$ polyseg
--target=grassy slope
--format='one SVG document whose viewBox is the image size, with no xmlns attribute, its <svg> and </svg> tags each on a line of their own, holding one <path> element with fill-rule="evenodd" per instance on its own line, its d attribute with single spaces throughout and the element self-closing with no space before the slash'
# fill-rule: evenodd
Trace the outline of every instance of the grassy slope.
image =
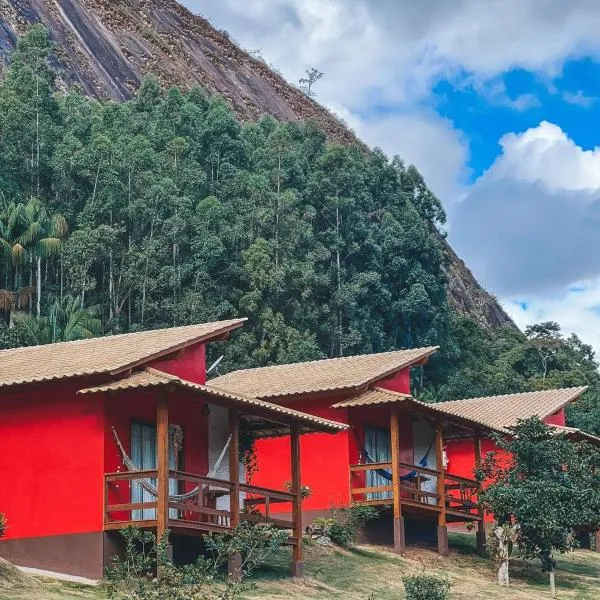
<svg viewBox="0 0 600 600">
<path fill-rule="evenodd" d="M 245 599 L 273 600 L 278 599 L 300 599 L 389 600 L 403 598 L 402 574 L 422 570 L 448 575 L 454 582 L 452 600 L 536 599 L 550 597 L 547 586 L 547 576 L 540 573 L 536 566 L 513 566 L 511 570 L 512 586 L 508 592 L 499 588 L 495 582 L 495 573 L 490 563 L 474 555 L 474 547 L 472 537 L 456 534 L 451 537 L 452 554 L 445 559 L 428 550 L 411 549 L 403 559 L 375 548 L 362 547 L 348 552 L 309 546 L 306 555 L 306 582 L 294 583 L 287 578 L 288 553 L 283 552 L 271 561 L 271 566 L 262 570 L 254 579 L 256 587 L 243 595 Z M 600 596 L 600 555 L 587 551 L 580 551 L 559 559 L 557 576 L 558 598 L 585 600 L 597 600 Z M 42 589 L 7 592 L 0 589 L 0 600 L 104 600 L 106 596 L 100 588 L 90 588 L 45 581 Z"/>
</svg>

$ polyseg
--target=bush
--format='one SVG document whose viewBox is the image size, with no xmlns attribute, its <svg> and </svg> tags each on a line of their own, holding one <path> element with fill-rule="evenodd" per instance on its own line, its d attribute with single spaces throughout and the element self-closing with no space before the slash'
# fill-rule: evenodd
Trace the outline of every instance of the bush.
<svg viewBox="0 0 600 600">
<path fill-rule="evenodd" d="M 410 575 L 403 576 L 403 581 L 406 592 L 406 600 L 448 600 L 452 583 L 446 578 L 435 575 L 424 573 L 420 574 Z"/>
<path fill-rule="evenodd" d="M 231 534 L 215 534 L 203 536 L 209 557 L 200 556 L 194 564 L 175 566 L 168 557 L 168 532 L 157 545 L 153 532 L 130 527 L 120 531 L 126 543 L 123 555 L 113 558 L 113 567 L 106 570 L 105 583 L 108 597 L 114 600 L 229 600 L 238 596 L 244 589 L 241 581 L 250 575 L 252 571 L 262 565 L 269 554 L 287 541 L 287 533 L 268 526 L 262 526 L 244 522 Z M 241 578 L 239 582 L 223 582 L 223 574 L 229 558 L 236 554 L 242 555 Z"/>
<path fill-rule="evenodd" d="M 368 522 L 378 517 L 379 513 L 372 506 L 354 506 L 349 509 L 342 509 L 332 510 L 332 517 L 327 518 L 325 517 L 315 519 L 313 523 L 313 530 L 317 535 L 328 537 L 332 543 L 344 548 L 347 548 L 354 544 L 360 528 Z"/>
<path fill-rule="evenodd" d="M 4 513 L 0 513 L 0 537 L 2 537 L 5 533 L 7 526 L 7 521 L 6 517 Z"/>
</svg>

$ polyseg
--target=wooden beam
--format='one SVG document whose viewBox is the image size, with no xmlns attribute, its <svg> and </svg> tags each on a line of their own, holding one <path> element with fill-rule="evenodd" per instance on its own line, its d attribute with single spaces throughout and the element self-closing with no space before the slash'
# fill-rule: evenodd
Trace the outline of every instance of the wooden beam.
<svg viewBox="0 0 600 600">
<path fill-rule="evenodd" d="M 169 500 L 169 429 L 168 400 L 165 391 L 160 391 L 157 400 L 156 421 L 156 434 L 157 478 L 157 543 L 162 539 L 168 526 Z"/>
<path fill-rule="evenodd" d="M 476 542 L 477 540 L 477 549 L 480 554 L 484 554 L 486 547 L 485 515 L 484 509 L 480 506 L 478 506 L 478 514 L 480 519 L 477 525 Z M 474 440 L 474 446 L 476 467 L 477 469 L 481 468 L 482 464 L 481 433 L 476 430 Z M 482 489 L 482 483 L 480 483 L 478 487 L 479 493 Z"/>
<path fill-rule="evenodd" d="M 446 519 L 446 505 L 445 482 L 445 472 L 443 456 L 443 435 L 442 422 L 436 419 L 435 426 L 436 469 L 438 471 L 437 480 L 438 508 L 439 506 L 438 521 L 438 550 L 441 555 L 447 554 L 448 550 L 447 524 Z"/>
<path fill-rule="evenodd" d="M 229 432 L 231 439 L 229 450 L 229 479 L 232 484 L 230 495 L 230 511 L 231 513 L 230 526 L 233 529 L 237 528 L 240 522 L 240 480 L 239 478 L 240 462 L 239 426 L 240 420 L 238 411 L 233 408 L 229 408 Z M 230 582 L 237 583 L 241 581 L 242 575 L 242 556 L 239 554 L 232 554 L 228 560 L 228 578 Z"/>
<path fill-rule="evenodd" d="M 229 479 L 232 484 L 230 496 L 231 526 L 233 528 L 238 527 L 240 520 L 240 481 L 239 477 L 240 465 L 239 425 L 239 413 L 234 409 L 229 409 L 229 432 L 231 439 L 229 450 Z"/>
<path fill-rule="evenodd" d="M 399 428 L 400 410 L 398 406 L 394 405 L 391 407 L 390 420 L 391 452 L 392 474 L 393 498 L 393 520 L 394 542 L 394 552 L 401 554 L 405 551 L 405 547 L 404 521 L 402 514 L 400 484 L 401 486 L 400 473 L 400 449 Z"/>
<path fill-rule="evenodd" d="M 302 577 L 303 573 L 302 552 L 302 495 L 301 472 L 300 439 L 300 432 L 298 426 L 294 425 L 290 429 L 291 437 L 291 466 L 292 492 L 294 496 L 292 507 L 293 537 L 297 540 L 293 547 L 292 563 L 291 568 L 292 576 L 297 577 Z"/>
</svg>

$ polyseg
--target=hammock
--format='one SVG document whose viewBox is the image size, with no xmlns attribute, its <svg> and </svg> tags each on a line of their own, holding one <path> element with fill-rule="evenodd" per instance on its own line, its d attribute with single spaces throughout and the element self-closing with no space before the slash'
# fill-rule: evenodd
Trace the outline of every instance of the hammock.
<svg viewBox="0 0 600 600">
<path fill-rule="evenodd" d="M 131 459 L 125 450 L 114 427 L 112 427 L 113 436 L 121 454 L 123 465 L 131 472 L 138 472 L 140 470 Z M 231 442 L 231 436 L 229 436 L 219 456 L 212 469 L 208 472 L 207 477 L 210 478 L 214 477 L 220 466 Z M 178 502 L 192 498 L 199 493 L 199 486 L 197 486 L 188 492 L 181 494 L 169 494 L 169 501 Z M 138 480 L 142 488 L 152 496 L 158 497 L 158 489 L 147 479 L 142 478 Z M 203 486 L 204 490 L 207 486 Z"/>
<path fill-rule="evenodd" d="M 427 469 L 428 463 L 428 458 L 435 441 L 435 437 L 431 442 L 425 454 L 418 463 L 417 465 Z M 375 469 L 376 473 L 388 481 L 392 482 L 392 474 L 388 471 L 384 469 Z M 414 470 L 405 475 L 399 477 L 401 481 L 409 480 L 413 478 L 417 475 L 417 471 Z M 371 458 L 366 449 L 363 449 L 362 452 L 365 458 L 366 464 L 372 464 L 376 462 Z"/>
</svg>

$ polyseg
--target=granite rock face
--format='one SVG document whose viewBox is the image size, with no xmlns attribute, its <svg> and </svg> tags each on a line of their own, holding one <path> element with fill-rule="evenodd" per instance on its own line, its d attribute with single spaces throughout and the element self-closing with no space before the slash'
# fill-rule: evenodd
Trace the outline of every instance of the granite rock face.
<svg viewBox="0 0 600 600">
<path fill-rule="evenodd" d="M 199 84 L 208 92 L 225 97 L 241 120 L 254 120 L 267 113 L 281 120 L 315 119 L 331 138 L 343 143 L 360 143 L 352 132 L 331 113 L 288 83 L 259 58 L 252 57 L 232 42 L 226 32 L 217 30 L 207 20 L 193 14 L 173 0 L 0 0 L 0 74 L 5 67 L 7 54 L 13 49 L 17 38 L 31 23 L 41 22 L 49 29 L 60 49 L 58 53 L 59 85 L 65 89 L 77 84 L 88 96 L 121 100 L 130 98 L 146 75 L 153 74 L 165 86 L 175 85 L 185 89 Z M 468 314 L 488 328 L 513 323 L 494 298 L 482 288 L 465 265 L 448 245 L 450 261 L 448 295 L 451 305 L 459 312 Z"/>
</svg>

